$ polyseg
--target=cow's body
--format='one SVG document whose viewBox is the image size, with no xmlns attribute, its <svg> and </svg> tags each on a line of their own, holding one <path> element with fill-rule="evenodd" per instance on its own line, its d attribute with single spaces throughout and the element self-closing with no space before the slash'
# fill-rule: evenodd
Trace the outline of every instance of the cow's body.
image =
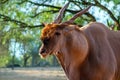
<svg viewBox="0 0 120 80">
<path fill-rule="evenodd" d="M 56 55 L 58 58 L 62 66 L 65 71 L 66 74 L 70 80 L 118 80 L 120 79 L 119 76 L 120 75 L 119 70 L 120 58 L 119 60 L 120 54 L 120 36 L 119 38 L 120 32 L 110 31 L 112 30 L 107 29 L 107 27 L 100 23 L 93 22 L 95 23 L 91 23 L 81 28 L 80 29 L 80 36 L 85 36 L 86 40 L 87 38 L 88 45 L 86 45 L 86 42 L 83 42 L 84 39 L 82 39 L 84 37 L 80 37 L 82 40 L 79 40 L 79 36 L 78 37 L 76 33 L 76 37 L 77 39 L 76 42 L 81 41 L 79 45 L 79 43 L 74 44 L 72 45 L 72 42 L 70 38 L 69 40 L 71 41 L 68 46 L 63 45 L 64 52 L 62 52 Z M 83 54 L 88 54 L 84 57 L 80 55 L 81 53 L 81 51 L 79 51 L 82 47 L 85 48 L 86 51 L 82 53 Z M 72 52 L 71 49 L 73 50 L 75 48 L 75 45 L 78 50 L 74 50 L 76 52 L 70 53 Z M 68 54 L 69 55 L 64 55 L 64 54 Z M 65 48 L 67 49 L 65 52 Z M 74 34 L 75 32 L 71 33 Z M 85 44 L 80 44 L 82 43 L 84 43 Z M 77 32 L 79 31 L 77 30 L 76 30 Z M 69 42 L 68 40 L 67 42 Z M 70 47 L 71 45 L 72 47 Z M 88 49 L 88 53 L 87 51 Z M 69 49 L 70 48 L 70 51 Z M 81 59 L 82 58 L 84 59 Z"/>
<path fill-rule="evenodd" d="M 91 45 L 94 44 L 95 41 L 95 46 L 92 46 L 94 49 L 97 49 L 98 53 L 99 54 L 94 57 L 101 56 L 99 55 L 101 52 L 101 55 L 105 56 L 105 59 L 100 59 L 100 62 L 101 60 L 104 65 L 106 61 L 108 58 L 109 58 L 107 66 L 105 70 L 105 71 L 113 66 L 114 67 L 116 67 L 115 71 L 114 78 L 110 79 L 111 80 L 120 80 L 120 31 L 113 31 L 108 29 L 107 27 L 100 23 L 93 23 L 89 25 L 88 25 L 86 29 L 83 29 L 83 30 L 87 36 L 91 44 Z M 110 74 L 110 70 L 107 74 L 106 72 L 107 76 L 109 72 Z M 110 55 L 114 58 L 109 57 Z M 115 58 L 115 63 L 113 59 Z M 100 79 L 103 80 L 105 79 Z M 93 38 L 93 42 L 92 40 Z M 104 51 L 105 49 L 105 53 Z M 96 52 L 95 54 L 97 54 Z M 107 80 L 106 78 L 105 80 Z M 96 29 L 97 28 L 99 29 Z M 97 47 L 99 48 L 96 48 Z M 105 74 L 104 75 L 105 77 Z"/>
<path fill-rule="evenodd" d="M 120 69 L 120 33 L 119 31 L 115 31 L 117 32 L 108 29 L 107 27 L 100 23 L 91 23 L 86 26 L 84 26 L 83 32 L 85 33 L 90 44 L 90 50 L 89 54 L 90 54 L 92 60 L 95 61 L 97 62 L 95 63 L 99 63 L 100 60 L 100 65 L 104 64 L 103 65 L 103 66 L 106 65 L 106 69 L 104 70 L 105 74 L 103 72 L 102 76 L 103 75 L 101 80 L 118 80 L 120 79 L 119 75 L 120 75 L 119 67 Z M 105 76 L 109 75 L 110 72 L 114 73 L 115 70 L 115 74 L 113 74 L 114 78 L 111 78 L 109 77 L 113 77 L 111 76 L 107 77 L 110 78 L 111 79 L 104 79 Z M 97 71 L 100 72 L 102 71 L 99 69 L 97 69 L 101 71 Z M 98 79 L 92 79 L 95 80 L 100 80 Z M 99 59 L 96 58 L 98 57 Z"/>
<path fill-rule="evenodd" d="M 45 26 L 42 31 L 41 38 L 41 39 L 43 43 L 40 49 L 40 54 L 44 57 L 48 56 L 46 55 L 54 54 L 58 59 L 58 60 L 63 68 L 69 80 L 120 80 L 120 33 L 119 31 L 115 31 L 109 30 L 106 26 L 101 23 L 95 22 L 90 23 L 87 25 L 80 28 L 76 25 L 73 24 L 74 20 L 79 16 L 87 11 L 90 7 L 89 7 L 86 9 L 79 12 L 68 21 L 66 22 L 61 23 L 62 16 L 65 9 L 68 5 L 67 3 L 60 11 L 61 16 L 60 14 L 58 17 L 54 22 L 49 24 L 45 24 Z"/>
</svg>

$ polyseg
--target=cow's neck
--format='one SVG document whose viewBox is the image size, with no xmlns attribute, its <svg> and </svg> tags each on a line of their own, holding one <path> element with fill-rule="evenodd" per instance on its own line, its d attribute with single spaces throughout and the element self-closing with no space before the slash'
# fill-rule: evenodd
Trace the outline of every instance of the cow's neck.
<svg viewBox="0 0 120 80">
<path fill-rule="evenodd" d="M 59 53 L 56 55 L 58 59 L 66 74 L 67 75 L 68 75 L 71 68 L 72 66 L 72 68 L 76 67 L 80 67 L 80 66 L 86 57 L 87 56 L 88 48 L 88 43 L 86 39 L 86 38 L 83 33 L 79 32 L 73 32 L 71 35 L 66 38 L 66 43 L 62 45 L 62 47 Z M 74 34 L 77 36 L 72 35 Z"/>
</svg>

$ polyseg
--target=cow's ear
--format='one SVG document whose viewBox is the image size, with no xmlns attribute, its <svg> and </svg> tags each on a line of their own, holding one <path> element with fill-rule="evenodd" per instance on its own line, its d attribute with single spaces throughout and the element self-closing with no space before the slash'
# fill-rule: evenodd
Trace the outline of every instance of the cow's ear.
<svg viewBox="0 0 120 80">
<path fill-rule="evenodd" d="M 41 24 L 43 27 L 47 26 L 45 25 L 47 24 L 42 22 Z"/>
</svg>

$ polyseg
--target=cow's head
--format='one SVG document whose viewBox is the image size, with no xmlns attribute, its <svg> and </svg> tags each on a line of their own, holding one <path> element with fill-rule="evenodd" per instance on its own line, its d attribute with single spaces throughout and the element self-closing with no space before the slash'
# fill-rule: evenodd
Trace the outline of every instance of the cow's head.
<svg viewBox="0 0 120 80">
<path fill-rule="evenodd" d="M 90 6 L 87 8 L 79 12 L 72 17 L 69 21 L 63 22 L 61 23 L 63 15 L 64 12 L 67 7 L 68 7 L 69 3 L 67 3 L 59 12 L 59 14 L 54 22 L 49 24 L 44 24 L 44 28 L 42 30 L 41 37 L 42 45 L 39 52 L 42 57 L 46 57 L 46 56 L 51 54 L 54 53 L 58 52 L 60 49 L 64 44 L 63 42 L 64 42 L 65 37 L 66 33 L 70 31 L 73 27 L 70 26 L 73 25 L 74 20 L 79 16 L 86 12 L 90 7 Z"/>
</svg>

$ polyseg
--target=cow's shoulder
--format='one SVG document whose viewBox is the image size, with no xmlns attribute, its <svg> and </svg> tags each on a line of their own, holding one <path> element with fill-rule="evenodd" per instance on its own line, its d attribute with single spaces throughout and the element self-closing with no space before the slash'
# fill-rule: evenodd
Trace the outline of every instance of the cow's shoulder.
<svg viewBox="0 0 120 80">
<path fill-rule="evenodd" d="M 97 22 L 92 22 L 80 28 L 86 35 L 89 35 L 102 37 L 107 35 L 107 31 L 109 31 L 109 30 L 104 24 Z"/>
</svg>

